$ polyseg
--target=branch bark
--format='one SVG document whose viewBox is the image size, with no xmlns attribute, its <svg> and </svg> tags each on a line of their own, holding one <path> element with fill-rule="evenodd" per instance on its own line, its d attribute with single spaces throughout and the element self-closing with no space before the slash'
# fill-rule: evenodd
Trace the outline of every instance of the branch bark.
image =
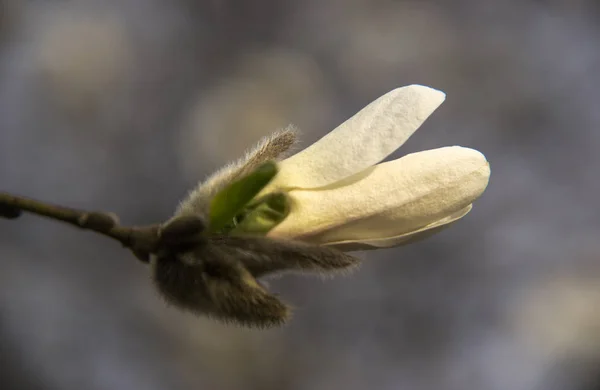
<svg viewBox="0 0 600 390">
<path fill-rule="evenodd" d="M 0 192 L 0 216 L 9 219 L 15 219 L 21 216 L 23 212 L 27 212 L 72 225 L 79 228 L 95 232 L 118 241 L 125 247 L 131 250 L 138 259 L 144 262 L 148 262 L 151 253 L 156 253 L 160 245 L 160 224 L 141 226 L 121 226 L 118 218 L 114 213 L 82 210 L 73 209 L 3 192 Z"/>
</svg>

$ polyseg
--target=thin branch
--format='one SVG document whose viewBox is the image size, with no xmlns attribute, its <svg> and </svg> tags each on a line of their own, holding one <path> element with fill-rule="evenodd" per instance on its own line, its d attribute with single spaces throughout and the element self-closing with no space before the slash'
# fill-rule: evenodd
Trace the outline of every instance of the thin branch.
<svg viewBox="0 0 600 390">
<path fill-rule="evenodd" d="M 137 258 L 147 263 L 150 254 L 157 252 L 160 242 L 160 224 L 137 227 L 129 227 L 120 225 L 117 217 L 114 213 L 79 210 L 51 204 L 36 200 L 7 193 L 0 192 L 0 217 L 11 219 L 17 218 L 24 212 L 28 212 L 72 225 L 82 229 L 89 230 L 111 238 L 120 242 L 123 246 L 132 250 Z"/>
</svg>

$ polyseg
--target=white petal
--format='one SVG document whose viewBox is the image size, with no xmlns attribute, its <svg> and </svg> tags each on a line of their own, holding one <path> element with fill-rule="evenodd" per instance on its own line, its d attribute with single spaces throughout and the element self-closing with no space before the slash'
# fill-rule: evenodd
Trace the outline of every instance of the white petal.
<svg viewBox="0 0 600 390">
<path fill-rule="evenodd" d="M 313 188 L 326 185 L 361 171 L 383 160 L 401 146 L 421 125 L 446 98 L 443 92 L 422 85 L 412 85 L 396 89 L 378 98 L 334 130 L 306 149 L 280 163 L 280 173 L 268 188 L 285 187 Z"/>
<path fill-rule="evenodd" d="M 325 245 L 330 246 L 342 251 L 359 251 L 393 247 L 404 245 L 425 239 L 443 230 L 469 213 L 472 208 L 472 204 L 447 217 L 421 228 L 411 232 L 389 237 L 359 241 L 348 240 L 328 243 Z"/>
<path fill-rule="evenodd" d="M 355 241 L 364 242 L 398 237 L 426 230 L 427 226 L 446 219 L 466 208 L 483 193 L 488 183 L 490 172 L 489 165 L 484 156 L 476 150 L 459 147 L 447 147 L 407 155 L 397 160 L 381 164 L 343 181 L 344 186 L 332 186 L 314 190 L 297 189 L 289 192 L 292 202 L 292 212 L 283 222 L 270 232 L 269 236 L 291 238 L 321 244 Z"/>
</svg>

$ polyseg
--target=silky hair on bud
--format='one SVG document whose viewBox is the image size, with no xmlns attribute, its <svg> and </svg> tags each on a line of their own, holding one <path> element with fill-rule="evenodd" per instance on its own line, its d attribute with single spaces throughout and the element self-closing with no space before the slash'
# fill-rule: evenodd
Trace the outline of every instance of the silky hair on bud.
<svg viewBox="0 0 600 390">
<path fill-rule="evenodd" d="M 236 323 L 244 326 L 265 328 L 284 324 L 290 315 L 290 308 L 263 287 L 237 259 L 222 252 L 222 248 L 205 242 L 186 253 L 170 254 L 155 257 L 152 262 L 154 282 L 167 302 L 192 313 L 207 316 L 228 323 Z"/>
<path fill-rule="evenodd" d="M 359 259 L 331 248 L 323 247 L 292 241 L 278 240 L 257 236 L 210 236 L 198 241 L 193 247 L 188 246 L 180 251 L 167 251 L 160 253 L 151 260 L 154 283 L 167 302 L 185 310 L 201 315 L 205 315 L 229 323 L 236 323 L 244 326 L 265 328 L 284 324 L 290 318 L 291 308 L 263 286 L 256 278 L 288 271 L 297 271 L 322 273 L 341 271 L 354 268 L 359 264 Z"/>
<path fill-rule="evenodd" d="M 259 282 L 258 278 L 285 272 L 313 272 L 320 275 L 329 274 L 355 268 L 359 263 L 358 259 L 335 249 L 296 241 L 276 239 L 250 233 L 223 234 L 219 229 L 215 230 L 210 207 L 215 196 L 245 177 L 249 178 L 264 163 L 285 157 L 296 141 L 297 130 L 290 126 L 262 140 L 240 160 L 221 169 L 192 191 L 179 206 L 174 216 L 159 228 L 161 247 L 150 260 L 153 280 L 160 293 L 168 303 L 195 314 L 208 316 L 226 322 L 245 326 L 265 328 L 284 324 L 290 318 L 291 308 Z"/>
<path fill-rule="evenodd" d="M 287 157 L 296 143 L 298 131 L 294 125 L 289 126 L 270 135 L 260 140 L 258 144 L 237 161 L 225 166 L 214 173 L 190 192 L 186 198 L 181 202 L 176 211 L 175 215 L 185 215 L 196 214 L 206 217 L 208 213 L 211 199 L 220 191 L 234 181 L 250 173 L 260 165 L 271 160 L 277 161 Z"/>
</svg>

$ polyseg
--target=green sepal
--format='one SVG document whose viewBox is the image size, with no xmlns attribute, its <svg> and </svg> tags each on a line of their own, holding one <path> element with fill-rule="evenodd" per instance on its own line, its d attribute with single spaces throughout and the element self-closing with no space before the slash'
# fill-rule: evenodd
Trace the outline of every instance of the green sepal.
<svg viewBox="0 0 600 390">
<path fill-rule="evenodd" d="M 288 195 L 283 192 L 278 192 L 265 195 L 247 207 L 242 214 L 236 217 L 235 225 L 229 234 L 257 234 L 264 235 L 284 220 L 290 212 L 290 207 Z"/>
<path fill-rule="evenodd" d="M 215 195 L 210 204 L 209 217 L 209 233 L 221 232 L 224 228 L 230 226 L 235 217 L 241 213 L 249 202 L 271 181 L 278 171 L 277 166 L 275 162 L 269 161 L 259 166 L 256 170 L 244 177 L 232 183 Z"/>
</svg>

